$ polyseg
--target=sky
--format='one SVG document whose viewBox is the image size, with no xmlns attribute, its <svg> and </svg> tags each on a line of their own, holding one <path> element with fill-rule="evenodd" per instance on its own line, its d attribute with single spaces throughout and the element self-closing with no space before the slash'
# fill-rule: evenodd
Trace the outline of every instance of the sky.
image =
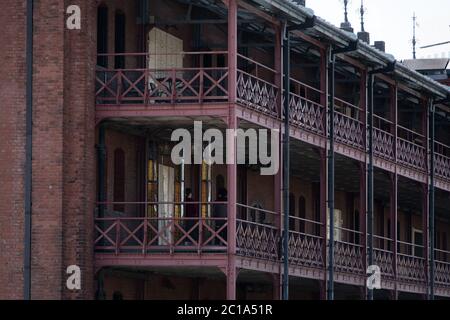
<svg viewBox="0 0 450 320">
<path fill-rule="evenodd" d="M 416 36 L 418 40 L 417 51 L 417 58 L 423 58 L 450 57 L 450 44 L 427 49 L 420 49 L 421 46 L 448 41 L 450 41 L 450 0 L 364 0 L 364 5 L 367 10 L 365 17 L 365 30 L 371 33 L 371 42 L 382 40 L 386 41 L 386 51 L 394 55 L 398 60 L 411 59 L 412 53 L 413 23 L 412 18 L 415 11 L 417 18 L 418 26 L 416 30 Z M 338 26 L 344 21 L 344 6 L 342 0 L 306 0 L 306 6 L 314 10 L 316 15 Z M 356 33 L 360 30 L 360 18 L 359 9 L 361 5 L 361 0 L 350 0 L 348 11 L 350 21 Z"/>
</svg>

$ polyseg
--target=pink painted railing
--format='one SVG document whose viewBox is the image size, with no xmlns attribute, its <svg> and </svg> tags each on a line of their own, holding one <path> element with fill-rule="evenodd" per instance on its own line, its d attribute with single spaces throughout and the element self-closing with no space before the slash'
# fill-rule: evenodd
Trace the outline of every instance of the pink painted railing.
<svg viewBox="0 0 450 320">
<path fill-rule="evenodd" d="M 446 287 L 450 286 L 450 252 L 445 250 L 435 249 L 435 283 L 440 286 L 444 286 Z"/>
<path fill-rule="evenodd" d="M 275 70 L 242 55 L 238 54 L 237 86 L 237 101 L 247 107 L 257 111 L 274 117 L 278 117 L 278 102 L 279 88 L 274 84 L 276 75 L 277 74 Z"/>
<path fill-rule="evenodd" d="M 437 142 L 436 141 L 435 148 L 435 173 L 438 177 L 446 179 L 450 179 L 450 146 Z"/>
<path fill-rule="evenodd" d="M 280 235 L 278 229 L 275 225 L 277 219 L 277 214 L 274 212 L 241 204 L 237 204 L 236 241 L 238 255 L 255 258 L 270 260 L 274 261 L 278 260 L 278 255 Z"/>
<path fill-rule="evenodd" d="M 427 157 L 426 144 L 426 140 L 424 136 L 418 133 L 403 127 L 397 125 L 397 131 L 398 135 L 397 142 L 397 161 L 401 164 L 412 167 L 417 170 L 424 171 L 426 170 L 426 161 Z"/>
<path fill-rule="evenodd" d="M 290 120 L 292 124 L 305 130 L 324 136 L 325 132 L 324 126 L 325 122 L 325 107 L 320 104 L 320 98 L 323 92 L 294 79 L 291 79 L 291 84 L 294 89 L 294 92 L 290 92 L 289 104 L 290 110 Z"/>
<path fill-rule="evenodd" d="M 335 227 L 334 259 L 335 259 L 335 270 L 338 272 L 360 275 L 365 274 L 364 265 L 365 254 L 364 253 L 365 248 L 357 241 L 363 237 L 363 233 L 353 230 Z"/>
<path fill-rule="evenodd" d="M 94 247 L 97 252 L 120 254 L 121 253 L 138 253 L 145 254 L 155 252 L 167 252 L 171 253 L 178 252 L 214 252 L 227 250 L 227 218 L 217 217 L 165 217 L 162 208 L 158 218 L 141 212 L 150 206 L 157 208 L 161 206 L 171 206 L 170 212 L 176 208 L 192 206 L 226 206 L 226 203 L 213 202 L 205 203 L 185 202 L 171 203 L 156 202 L 154 203 L 104 203 L 103 216 L 95 218 L 95 236 Z M 120 205 L 120 212 L 110 209 Z M 133 206 L 137 210 L 132 210 Z"/>
<path fill-rule="evenodd" d="M 124 62 L 124 68 L 109 68 L 97 67 L 96 76 L 96 97 L 97 105 L 151 104 L 166 103 L 193 103 L 216 102 L 228 100 L 228 67 L 198 67 L 203 56 L 224 56 L 228 52 L 185 52 L 161 55 L 149 55 L 145 53 L 107 54 L 98 55 L 109 60 L 118 57 L 122 57 Z M 169 61 L 182 61 L 183 67 L 172 67 L 150 68 L 149 61 L 161 57 L 170 65 Z"/>
<path fill-rule="evenodd" d="M 392 122 L 376 115 L 374 115 L 373 146 L 374 154 L 379 157 L 391 161 L 395 161 L 395 136 L 390 132 L 392 127 Z"/>
<path fill-rule="evenodd" d="M 363 111 L 358 107 L 342 100 L 337 98 L 335 98 L 336 111 L 334 120 L 335 130 L 335 136 L 337 141 L 338 141 L 359 149 L 365 149 L 365 127 L 363 122 L 359 120 L 360 114 Z"/>
<path fill-rule="evenodd" d="M 409 243 L 398 241 L 399 249 L 397 256 L 397 276 L 399 281 L 409 282 L 416 283 L 424 283 L 426 280 L 425 263 L 425 259 L 423 258 L 424 252 L 424 247 L 422 246 L 416 245 Z"/>
<path fill-rule="evenodd" d="M 374 259 L 375 265 L 379 266 L 381 270 L 381 273 L 384 278 L 391 279 L 395 279 L 394 262 L 394 255 L 392 251 L 391 251 L 393 247 L 393 243 L 392 239 L 380 236 L 374 235 Z"/>
<path fill-rule="evenodd" d="M 320 230 L 323 225 L 322 223 L 306 219 L 290 216 L 290 223 L 291 227 L 289 233 L 289 264 L 305 267 L 321 268 L 324 266 L 323 255 L 323 239 L 320 235 Z"/>
</svg>

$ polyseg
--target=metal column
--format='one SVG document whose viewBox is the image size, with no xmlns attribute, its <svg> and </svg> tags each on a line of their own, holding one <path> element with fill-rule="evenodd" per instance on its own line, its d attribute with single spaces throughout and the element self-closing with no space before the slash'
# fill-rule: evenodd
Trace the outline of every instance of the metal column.
<svg viewBox="0 0 450 320">
<path fill-rule="evenodd" d="M 374 75 L 369 73 L 368 80 L 368 152 L 369 160 L 368 164 L 367 201 L 367 216 L 368 250 L 368 266 L 372 266 L 374 263 L 373 249 L 374 249 L 373 241 L 374 237 L 374 226 L 373 222 L 374 218 L 374 180 L 373 137 L 373 112 L 374 108 L 373 93 L 373 89 Z M 373 289 L 368 288 L 368 294 L 367 296 L 368 300 L 373 300 Z"/>
<path fill-rule="evenodd" d="M 329 83 L 329 142 L 328 165 L 328 193 L 329 225 L 329 240 L 328 263 L 328 275 L 327 298 L 329 300 L 334 300 L 334 205 L 335 207 L 334 200 L 335 157 L 334 142 L 334 124 L 335 106 L 334 102 L 335 92 L 335 55 L 331 53 L 329 64 L 329 77 L 328 75 Z"/>
<path fill-rule="evenodd" d="M 435 208 L 434 210 L 435 204 L 435 109 L 433 100 L 431 99 L 429 109 L 429 124 L 430 148 L 430 176 L 429 199 L 429 230 L 430 252 L 430 275 L 429 279 L 430 283 L 430 300 L 434 300 L 435 276 Z"/>
<path fill-rule="evenodd" d="M 283 77 L 284 100 L 284 128 L 283 151 L 283 207 L 284 213 L 283 248 L 283 270 L 282 293 L 283 300 L 289 300 L 289 254 L 288 250 L 289 236 L 289 186 L 290 178 L 289 174 L 290 168 L 290 140 L 289 123 L 290 117 L 289 102 L 290 80 L 290 36 L 288 31 L 286 30 L 283 41 L 283 71 L 284 79 Z"/>
</svg>

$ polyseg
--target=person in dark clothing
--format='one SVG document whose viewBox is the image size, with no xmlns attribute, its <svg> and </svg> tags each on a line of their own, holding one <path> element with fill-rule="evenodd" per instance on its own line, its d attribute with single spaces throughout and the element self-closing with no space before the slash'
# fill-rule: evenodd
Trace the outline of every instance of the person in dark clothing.
<svg viewBox="0 0 450 320">
<path fill-rule="evenodd" d="M 220 218 L 217 220 L 215 220 L 215 230 L 216 232 L 222 228 L 226 224 L 228 215 L 227 208 L 227 204 L 215 203 L 213 209 L 213 218 Z M 227 195 L 227 190 L 224 188 L 219 188 L 216 201 L 219 202 L 228 202 Z M 227 229 L 225 228 L 219 232 L 219 236 L 227 242 Z M 223 242 L 216 238 L 215 245 L 225 245 Z"/>
<path fill-rule="evenodd" d="M 194 218 L 198 218 L 198 208 L 197 204 L 191 202 L 195 202 L 192 195 L 192 189 L 188 188 L 185 193 L 185 201 L 186 203 L 185 208 L 185 212 L 184 217 L 187 218 L 184 223 L 185 227 L 185 232 L 187 233 L 195 226 L 198 220 Z M 198 227 L 194 227 L 196 228 L 188 235 L 197 242 L 199 241 Z M 189 238 L 185 238 L 186 244 L 193 244 Z"/>
</svg>

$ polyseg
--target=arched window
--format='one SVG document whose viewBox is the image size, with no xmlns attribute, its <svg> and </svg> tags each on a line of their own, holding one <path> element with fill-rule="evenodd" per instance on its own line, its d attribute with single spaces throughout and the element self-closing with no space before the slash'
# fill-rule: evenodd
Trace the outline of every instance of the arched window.
<svg viewBox="0 0 450 320">
<path fill-rule="evenodd" d="M 302 195 L 299 199 L 298 204 L 299 218 L 304 219 L 306 219 L 306 201 L 304 197 Z M 299 226 L 300 228 L 300 232 L 305 233 L 306 231 L 306 224 L 305 220 L 300 220 Z"/>
<path fill-rule="evenodd" d="M 120 11 L 116 11 L 115 16 L 115 53 L 125 53 L 126 47 L 126 23 L 125 14 Z M 125 68 L 125 56 L 121 55 L 115 57 L 115 69 L 121 69 Z"/>
<path fill-rule="evenodd" d="M 125 152 L 119 148 L 114 151 L 114 181 L 113 194 L 114 202 L 125 202 Z M 124 204 L 114 204 L 114 211 L 124 212 L 124 208 L 125 208 Z"/>
<path fill-rule="evenodd" d="M 104 54 L 108 52 L 108 8 L 104 5 L 98 6 L 97 19 L 97 54 Z M 97 56 L 97 65 L 107 68 L 108 64 L 108 60 L 106 56 Z"/>
</svg>

